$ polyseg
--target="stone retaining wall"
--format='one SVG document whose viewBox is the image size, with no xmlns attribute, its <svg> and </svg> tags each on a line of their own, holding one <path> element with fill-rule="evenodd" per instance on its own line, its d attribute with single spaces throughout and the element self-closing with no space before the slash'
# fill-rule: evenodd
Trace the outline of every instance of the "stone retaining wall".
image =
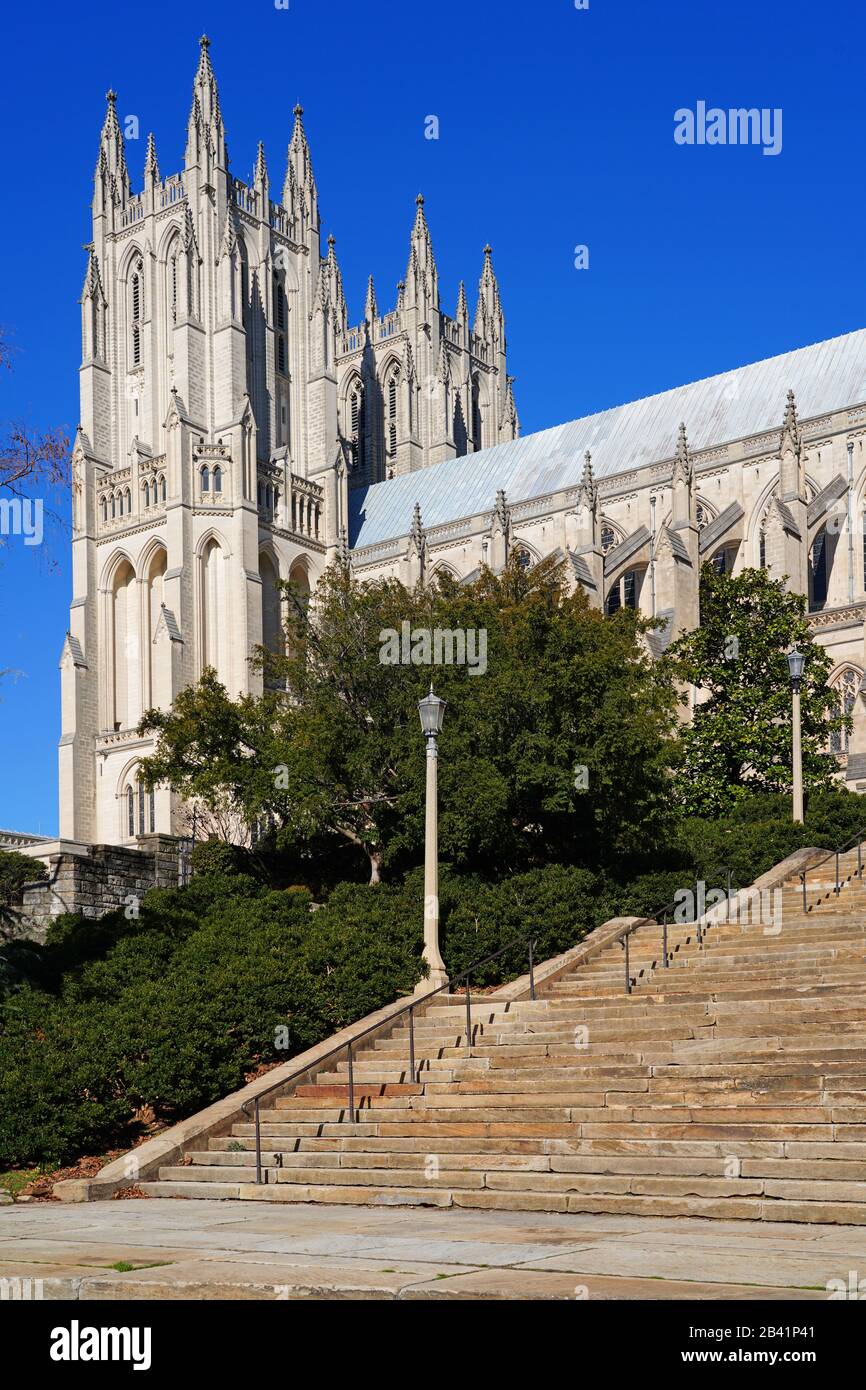
<svg viewBox="0 0 866 1390">
<path fill-rule="evenodd" d="M 173 837 L 154 834 L 137 837 L 136 847 L 112 845 L 78 846 L 45 856 L 49 878 L 24 885 L 17 914 L 19 928 L 14 935 L 42 941 L 52 920 L 64 913 L 79 913 L 88 918 L 98 918 L 141 897 L 151 888 L 177 886 L 179 879 L 179 842 Z"/>
</svg>

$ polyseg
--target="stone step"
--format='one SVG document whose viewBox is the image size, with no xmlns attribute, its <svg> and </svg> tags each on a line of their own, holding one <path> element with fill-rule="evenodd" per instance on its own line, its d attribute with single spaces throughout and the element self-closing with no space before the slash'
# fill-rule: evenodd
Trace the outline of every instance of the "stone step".
<svg viewBox="0 0 866 1390">
<path fill-rule="evenodd" d="M 760 1178 L 798 1182 L 812 1180 L 828 1183 L 866 1183 L 866 1153 L 860 1161 L 775 1159 L 771 1158 L 741 1159 L 737 1156 L 688 1157 L 651 1155 L 557 1154 L 497 1152 L 431 1152 L 423 1145 L 412 1151 L 376 1150 L 368 1147 L 358 1150 L 286 1151 L 266 1149 L 262 1151 L 262 1167 L 294 1173 L 299 1169 L 393 1169 L 403 1171 L 430 1168 L 434 1161 L 440 1171 L 555 1173 L 669 1176 L 742 1179 Z M 227 1167 L 249 1169 L 254 1158 L 254 1146 L 244 1153 L 203 1151 L 191 1153 L 192 1166 L 216 1168 L 222 1174 Z M 735 1177 L 729 1172 L 733 1158 L 739 1170 Z M 851 1195 L 839 1193 L 848 1201 Z"/>
<path fill-rule="evenodd" d="M 263 1185 L 260 1189 L 251 1184 L 169 1181 L 139 1183 L 144 1196 L 207 1198 L 358 1205 L 456 1206 L 492 1210 L 576 1212 L 610 1215 L 669 1217 L 686 1216 L 703 1219 L 734 1219 L 827 1224 L 866 1224 L 866 1207 L 856 1203 L 736 1197 L 717 1198 L 570 1194 L 555 1193 L 537 1194 L 479 1190 L 440 1190 L 429 1187 L 386 1190 L 378 1187 L 317 1186 L 285 1183 Z"/>
</svg>

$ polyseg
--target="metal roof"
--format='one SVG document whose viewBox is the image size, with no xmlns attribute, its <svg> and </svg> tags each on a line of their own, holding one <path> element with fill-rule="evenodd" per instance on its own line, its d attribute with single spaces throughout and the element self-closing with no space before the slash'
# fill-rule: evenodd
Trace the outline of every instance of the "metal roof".
<svg viewBox="0 0 866 1390">
<path fill-rule="evenodd" d="M 673 458 L 679 422 L 686 422 L 690 447 L 695 452 L 782 427 L 787 389 L 795 390 L 800 419 L 813 418 L 866 400 L 866 328 L 604 411 L 350 493 L 350 540 L 356 549 L 410 533 L 414 503 L 419 504 L 426 529 L 493 509 L 497 489 L 503 489 L 510 504 L 524 501 L 579 484 L 585 450 L 590 449 L 597 480 Z"/>
</svg>

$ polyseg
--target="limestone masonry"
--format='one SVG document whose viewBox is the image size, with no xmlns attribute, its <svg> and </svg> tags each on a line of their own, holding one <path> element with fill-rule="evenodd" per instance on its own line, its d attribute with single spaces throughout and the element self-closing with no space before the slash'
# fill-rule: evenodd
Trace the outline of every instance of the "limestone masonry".
<svg viewBox="0 0 866 1390">
<path fill-rule="evenodd" d="M 109 92 L 94 180 L 92 233 L 82 297 L 81 415 L 73 452 L 73 600 L 61 660 L 60 837 L 76 845 L 137 845 L 142 836 L 177 834 L 179 813 L 167 788 L 146 794 L 136 770 L 153 743 L 135 732 L 144 709 L 167 705 L 210 665 L 233 693 L 256 689 L 262 678 L 248 666 L 252 648 L 280 642 L 282 579 L 311 592 L 329 561 L 348 557 L 359 579 L 395 574 L 411 585 L 446 569 L 463 579 L 485 564 L 497 570 L 515 549 L 527 564 L 557 553 L 597 607 L 629 605 L 667 620 L 659 645 L 698 622 L 698 573 L 704 559 L 732 572 L 761 564 L 809 597 L 812 625 L 834 658 L 832 683 L 855 728 L 832 749 L 850 786 L 866 789 L 866 718 L 862 692 L 866 601 L 866 329 L 522 438 L 507 364 L 504 315 L 489 246 L 485 247 L 474 318 L 461 283 L 453 316 L 444 313 L 423 198 L 418 195 L 406 269 L 393 308 L 381 311 L 370 279 L 362 322 L 351 326 L 333 236 L 322 256 L 318 193 L 300 107 L 296 109 L 279 202 L 275 200 L 261 143 L 249 183 L 232 175 L 208 41 L 202 38 L 181 172 L 162 178 L 152 137 L 147 142 L 143 190 L 133 194 L 114 94 Z"/>
</svg>

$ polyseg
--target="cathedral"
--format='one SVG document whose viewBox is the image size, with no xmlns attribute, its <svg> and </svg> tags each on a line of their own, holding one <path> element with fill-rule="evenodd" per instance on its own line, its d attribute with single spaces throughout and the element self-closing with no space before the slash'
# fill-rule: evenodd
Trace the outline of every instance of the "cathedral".
<svg viewBox="0 0 866 1390">
<path fill-rule="evenodd" d="M 167 788 L 146 793 L 137 769 L 154 744 L 136 730 L 145 709 L 166 706 L 210 665 L 233 694 L 261 687 L 248 661 L 253 648 L 279 642 L 283 579 L 310 593 L 329 562 L 347 557 L 358 580 L 394 574 L 412 586 L 446 570 L 463 580 L 486 565 L 497 571 L 516 552 L 527 566 L 555 553 L 595 606 L 609 613 L 625 605 L 661 620 L 655 648 L 698 623 L 698 569 L 707 560 L 728 572 L 761 565 L 809 597 L 810 624 L 833 658 L 832 684 L 855 723 L 829 750 L 851 788 L 866 791 L 866 714 L 861 696 L 866 655 L 866 329 L 523 437 L 507 366 L 504 313 L 489 246 L 485 248 L 473 317 L 461 283 L 452 316 L 444 311 L 423 197 L 417 197 L 406 269 L 390 309 L 381 309 L 371 277 L 361 322 L 351 325 L 333 235 L 322 248 L 318 194 L 301 107 L 297 107 L 278 201 L 260 143 L 248 183 L 230 173 L 226 135 L 207 38 L 201 39 L 181 171 L 162 177 L 152 136 L 147 141 L 142 191 L 133 194 L 114 92 L 109 92 L 94 178 L 92 232 L 82 296 L 81 412 L 73 450 L 73 599 L 61 659 L 60 838 L 71 843 L 134 846 L 142 836 L 177 831 L 177 811 Z"/>
</svg>

